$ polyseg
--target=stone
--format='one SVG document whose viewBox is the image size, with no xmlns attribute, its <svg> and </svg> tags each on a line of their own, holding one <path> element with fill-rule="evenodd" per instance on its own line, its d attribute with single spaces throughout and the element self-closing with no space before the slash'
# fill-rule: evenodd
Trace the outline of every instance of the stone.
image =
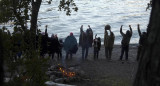
<svg viewBox="0 0 160 86">
<path fill-rule="evenodd" d="M 55 81 L 56 77 L 55 75 L 51 75 L 50 77 L 50 81 Z"/>
<path fill-rule="evenodd" d="M 54 80 L 56 81 L 54 82 L 59 83 L 63 83 L 64 82 L 64 78 L 59 78 Z"/>
</svg>

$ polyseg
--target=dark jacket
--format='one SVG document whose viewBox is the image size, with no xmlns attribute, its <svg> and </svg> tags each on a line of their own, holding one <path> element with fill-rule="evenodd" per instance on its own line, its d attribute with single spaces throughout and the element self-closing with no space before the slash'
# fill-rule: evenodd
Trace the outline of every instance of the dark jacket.
<svg viewBox="0 0 160 86">
<path fill-rule="evenodd" d="M 89 47 L 92 47 L 93 39 L 93 32 L 91 28 L 90 28 L 86 30 L 87 42 Z"/>
<path fill-rule="evenodd" d="M 93 43 L 94 49 L 94 51 L 100 51 L 101 45 L 101 39 L 99 38 L 95 38 L 93 42 L 94 44 Z"/>
<path fill-rule="evenodd" d="M 73 36 L 68 36 L 65 40 L 63 46 L 65 51 L 68 52 L 76 54 L 74 53 L 76 53 L 78 49 L 76 48 L 78 48 L 77 45 L 77 41 L 75 37 Z"/>
<path fill-rule="evenodd" d="M 58 39 L 52 37 L 50 38 L 49 39 L 49 47 L 48 48 L 50 53 L 54 53 L 57 52 L 55 53 L 60 52 L 60 44 L 58 40 Z"/>
<path fill-rule="evenodd" d="M 82 31 L 79 38 L 79 46 L 83 47 L 87 47 L 88 42 L 87 44 L 87 38 L 86 33 Z"/>
<path fill-rule="evenodd" d="M 139 42 L 139 43 L 140 46 L 144 46 L 146 44 L 147 38 L 147 33 L 145 32 L 141 33 L 140 28 L 138 28 L 138 32 L 140 37 Z"/>
<path fill-rule="evenodd" d="M 47 46 L 48 40 L 48 36 L 46 35 L 41 35 L 41 51 L 45 53 L 47 53 L 48 49 L 48 44 Z"/>
<path fill-rule="evenodd" d="M 108 43 L 108 47 L 113 48 L 114 42 L 115 37 L 113 32 L 111 32 L 111 36 L 110 34 L 108 41 L 109 39 Z"/>
<path fill-rule="evenodd" d="M 132 34 L 132 28 L 130 26 L 130 31 L 128 30 L 125 35 L 122 31 L 122 26 L 120 29 L 120 32 L 122 36 L 123 37 L 121 43 L 123 47 L 124 45 L 124 47 L 129 45 Z"/>
</svg>

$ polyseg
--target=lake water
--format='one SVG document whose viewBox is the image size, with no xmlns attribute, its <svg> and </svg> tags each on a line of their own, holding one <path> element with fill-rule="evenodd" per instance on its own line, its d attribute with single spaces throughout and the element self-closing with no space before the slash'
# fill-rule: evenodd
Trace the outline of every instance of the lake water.
<svg viewBox="0 0 160 86">
<path fill-rule="evenodd" d="M 39 30 L 40 28 L 43 32 L 45 29 L 45 25 L 48 25 L 48 30 L 49 36 L 52 34 L 57 34 L 59 38 L 65 39 L 69 34 L 71 32 L 73 32 L 78 41 L 79 40 L 80 28 L 81 24 L 85 27 L 82 29 L 86 30 L 90 24 L 95 36 L 96 33 L 98 37 L 101 37 L 103 43 L 104 33 L 104 28 L 106 24 L 110 24 L 111 25 L 111 29 L 114 33 L 116 37 L 115 38 L 115 44 L 120 44 L 122 38 L 119 31 L 120 31 L 120 26 L 124 24 L 123 29 L 124 32 L 129 29 L 128 25 L 132 25 L 133 30 L 133 34 L 131 39 L 131 43 L 138 43 L 139 38 L 137 30 L 137 24 L 140 24 L 140 27 L 142 31 L 146 31 L 146 30 L 148 23 L 150 14 L 150 10 L 146 11 L 147 4 L 150 0 L 75 0 L 75 2 L 78 7 L 78 12 L 73 12 L 72 11 L 71 16 L 66 16 L 65 12 L 63 11 L 58 11 L 58 8 L 59 0 L 52 0 L 52 2 L 49 6 L 46 1 L 47 0 L 43 0 L 43 2 L 40 9 L 38 20 Z"/>
</svg>

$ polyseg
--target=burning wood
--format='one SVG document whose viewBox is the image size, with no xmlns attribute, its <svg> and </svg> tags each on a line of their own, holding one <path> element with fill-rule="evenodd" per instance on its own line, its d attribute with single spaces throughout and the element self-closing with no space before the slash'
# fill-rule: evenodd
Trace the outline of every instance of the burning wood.
<svg viewBox="0 0 160 86">
<path fill-rule="evenodd" d="M 61 65 L 53 65 L 53 67 L 52 65 L 46 73 L 48 75 L 49 75 L 51 81 L 57 83 L 67 83 L 79 81 L 84 81 L 85 77 L 85 75 L 84 71 L 80 70 L 80 69 L 75 67 L 71 67 L 67 68 Z"/>
<path fill-rule="evenodd" d="M 70 77 L 74 77 L 75 76 L 75 72 L 69 72 L 71 71 L 60 67 L 59 66 L 59 70 L 62 72 L 63 76 Z"/>
</svg>

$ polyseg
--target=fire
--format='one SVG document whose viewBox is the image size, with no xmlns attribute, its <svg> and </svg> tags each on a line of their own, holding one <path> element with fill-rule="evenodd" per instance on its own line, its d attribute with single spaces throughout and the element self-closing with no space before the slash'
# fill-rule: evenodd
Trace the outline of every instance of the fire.
<svg viewBox="0 0 160 86">
<path fill-rule="evenodd" d="M 63 73 L 64 76 L 70 77 L 74 77 L 75 76 L 75 72 L 71 72 L 64 69 L 60 67 L 59 66 L 59 70 Z"/>
</svg>

